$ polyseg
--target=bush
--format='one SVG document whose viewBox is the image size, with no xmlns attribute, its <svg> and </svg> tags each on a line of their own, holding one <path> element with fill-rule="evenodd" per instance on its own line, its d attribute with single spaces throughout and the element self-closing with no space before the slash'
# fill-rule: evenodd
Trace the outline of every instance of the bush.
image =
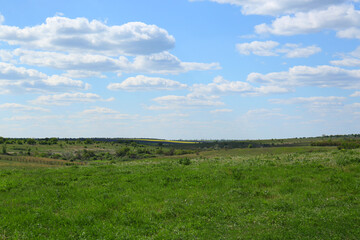
<svg viewBox="0 0 360 240">
<path fill-rule="evenodd" d="M 179 164 L 186 165 L 190 165 L 191 164 L 191 160 L 188 158 L 183 158 L 179 159 Z"/>
<path fill-rule="evenodd" d="M 123 157 L 127 155 L 128 153 L 129 151 L 130 153 L 130 148 L 128 147 L 124 147 L 115 151 L 117 152 L 115 153 L 117 157 Z"/>
</svg>

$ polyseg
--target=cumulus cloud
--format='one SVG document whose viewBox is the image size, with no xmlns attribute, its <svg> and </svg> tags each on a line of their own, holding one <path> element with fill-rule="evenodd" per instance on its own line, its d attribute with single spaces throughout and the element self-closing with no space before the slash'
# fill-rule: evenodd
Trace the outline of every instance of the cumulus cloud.
<svg viewBox="0 0 360 240">
<path fill-rule="evenodd" d="M 290 58 L 305 58 L 310 56 L 321 51 L 321 48 L 314 45 L 306 47 L 302 47 L 298 44 L 285 44 L 284 46 L 278 47 L 280 44 L 274 41 L 263 41 L 265 42 L 257 41 L 252 41 L 254 42 L 237 44 L 236 47 L 239 53 L 244 55 L 248 55 L 252 54 L 262 56 L 277 56 L 281 53 L 285 54 L 285 57 Z"/>
<path fill-rule="evenodd" d="M 31 122 L 38 121 L 45 121 L 53 119 L 57 119 L 62 120 L 64 119 L 64 116 L 60 115 L 52 115 L 38 116 L 28 115 L 24 115 L 22 116 L 14 116 L 9 118 L 5 118 L 4 120 L 9 121 L 33 121 Z"/>
<path fill-rule="evenodd" d="M 5 20 L 4 16 L 0 13 L 0 26 Z"/>
<path fill-rule="evenodd" d="M 219 63 L 206 63 L 184 62 L 168 52 L 164 52 L 143 56 L 136 56 L 133 61 L 129 61 L 127 57 L 121 56 L 116 58 L 102 55 L 88 54 L 72 53 L 68 54 L 56 52 L 36 51 L 31 50 L 15 49 L 12 54 L 19 57 L 19 62 L 29 65 L 54 68 L 67 71 L 66 76 L 86 76 L 89 72 L 93 76 L 102 76 L 99 72 L 125 72 L 129 73 L 136 72 L 150 73 L 173 74 L 197 70 L 208 70 L 219 69 L 220 67 Z"/>
<path fill-rule="evenodd" d="M 27 69 L 23 67 L 17 67 L 11 64 L 7 63 L 0 63 L 0 93 L 7 93 L 36 92 L 55 92 L 80 90 L 84 90 L 89 89 L 90 85 L 79 80 L 75 80 L 62 76 L 55 75 L 49 76 L 36 70 L 32 69 Z"/>
<path fill-rule="evenodd" d="M 275 72 L 266 74 L 254 73 L 248 74 L 247 81 L 255 83 L 262 83 L 266 85 L 275 86 L 286 87 L 312 86 L 321 87 L 337 87 L 347 89 L 353 89 L 360 88 L 360 70 L 348 70 L 337 67 L 324 65 L 322 66 L 313 67 L 305 66 L 296 66 L 291 68 L 287 71 L 281 72 Z"/>
<path fill-rule="evenodd" d="M 263 42 L 259 41 L 254 41 L 250 43 L 245 43 L 237 44 L 236 47 L 239 53 L 244 55 L 248 55 L 252 54 L 262 56 L 277 56 L 273 49 L 279 45 L 279 43 L 274 41 L 267 41 Z"/>
<path fill-rule="evenodd" d="M 226 113 L 233 112 L 233 110 L 231 109 L 217 109 L 210 111 L 210 113 L 215 114 Z"/>
<path fill-rule="evenodd" d="M 81 113 L 88 114 L 116 114 L 120 112 L 107 108 L 101 107 L 94 107 L 96 108 L 88 109 L 85 110 Z"/>
<path fill-rule="evenodd" d="M 277 51 L 283 53 L 285 53 L 285 56 L 288 58 L 306 58 L 310 56 L 320 52 L 321 50 L 321 48 L 314 45 L 305 47 L 301 47 L 300 45 L 296 44 L 285 44 L 285 45 L 282 49 L 278 49 Z"/>
<path fill-rule="evenodd" d="M 14 55 L 19 56 L 19 61 L 24 64 L 45 67 L 49 67 L 57 69 L 66 70 L 73 70 L 90 71 L 97 72 L 95 71 L 106 72 L 117 71 L 122 70 L 128 68 L 129 63 L 127 58 L 122 56 L 118 58 L 112 58 L 107 56 L 101 55 L 88 54 L 74 53 L 66 54 L 57 52 L 35 51 L 30 50 L 16 49 L 13 53 Z"/>
<path fill-rule="evenodd" d="M 156 102 L 160 105 L 155 105 L 147 107 L 147 109 L 152 110 L 166 110 L 171 109 L 188 108 L 205 107 L 220 106 L 225 104 L 217 99 L 220 97 L 216 96 L 207 96 L 203 95 L 201 96 L 190 93 L 184 96 L 170 95 L 155 98 L 155 99 L 152 100 Z"/>
<path fill-rule="evenodd" d="M 107 120 L 116 120 L 129 119 L 133 119 L 136 117 L 135 115 L 123 114 L 118 111 L 109 108 L 99 107 L 92 107 L 94 108 L 84 110 L 77 115 L 72 117 L 78 118 L 82 118 L 86 117 L 86 121 L 90 121 Z"/>
<path fill-rule="evenodd" d="M 344 54 L 342 59 L 340 60 L 334 60 L 330 62 L 331 64 L 339 66 L 356 67 L 360 66 L 360 47 L 357 47 L 355 50 L 347 54 Z"/>
<path fill-rule="evenodd" d="M 117 90 L 136 91 L 140 91 L 161 90 L 174 90 L 183 89 L 187 87 L 187 85 L 176 81 L 162 78 L 150 77 L 145 76 L 143 75 L 139 75 L 137 76 L 128 78 L 122 82 L 120 83 L 113 83 L 109 84 L 107 88 L 111 90 Z"/>
<path fill-rule="evenodd" d="M 242 9 L 242 13 L 246 15 L 251 15 L 249 14 L 258 15 L 272 15 L 274 16 L 282 14 L 289 14 L 301 11 L 308 11 L 314 9 L 321 9 L 334 4 L 340 4 L 349 1 L 343 0 L 324 0 L 320 1 L 316 0 L 271 0 L 255 0 L 257 1 L 251 0 L 210 0 L 210 1 L 219 3 L 224 4 L 230 4 L 240 6 Z M 196 0 L 189 0 L 192 1 L 198 1 Z"/>
<path fill-rule="evenodd" d="M 344 97 L 331 96 L 325 97 L 321 96 L 317 96 L 315 97 L 299 97 L 288 99 L 272 99 L 268 100 L 272 103 L 279 104 L 308 104 L 320 106 L 331 105 L 343 105 L 343 102 L 347 99 Z"/>
<path fill-rule="evenodd" d="M 195 84 L 190 88 L 194 94 L 203 95 L 226 95 L 231 94 L 254 95 L 260 95 L 274 93 L 284 93 L 288 92 L 288 89 L 282 87 L 274 86 L 263 86 L 257 87 L 253 86 L 247 82 L 237 81 L 229 81 L 220 76 L 214 78 L 213 83 L 205 84 Z"/>
<path fill-rule="evenodd" d="M 285 119 L 289 119 L 296 118 L 298 117 L 293 117 L 286 114 L 281 113 L 281 109 L 269 109 L 261 108 L 259 109 L 252 109 L 246 112 L 242 117 L 244 119 L 254 121 L 252 120 L 260 121 L 258 120 L 262 121 L 265 119 L 276 118 Z"/>
<path fill-rule="evenodd" d="M 219 63 L 204 63 L 188 62 L 184 62 L 180 61 L 177 57 L 173 55 L 168 52 L 161 52 L 163 53 L 154 54 L 146 56 L 139 56 L 135 57 L 134 61 L 131 66 L 131 71 L 134 72 L 157 73 L 162 74 L 176 74 L 190 71 L 199 70 L 215 70 L 220 69 Z"/>
<path fill-rule="evenodd" d="M 299 34 L 313 33 L 318 32 L 325 29 L 337 30 L 341 30 L 348 29 L 352 27 L 360 27 L 360 11 L 356 10 L 353 5 L 343 4 L 339 5 L 330 6 L 326 9 L 319 10 L 317 9 L 306 12 L 297 12 L 293 15 L 288 15 L 277 18 L 269 25 L 264 23 L 259 25 L 255 26 L 255 32 L 259 34 L 264 34 L 268 33 L 276 35 L 285 35 L 287 36 Z M 345 33 L 339 32 L 338 36 L 345 37 Z"/>
<path fill-rule="evenodd" d="M 111 101 L 115 99 L 111 98 L 110 98 L 106 100 L 102 99 L 98 94 L 90 93 L 65 93 L 61 94 L 49 95 L 40 96 L 36 99 L 31 101 L 31 103 L 35 104 L 46 105 L 69 105 L 73 103 L 86 102 L 107 101 Z"/>
<path fill-rule="evenodd" d="M 0 104 L 0 109 L 14 111 L 37 111 L 48 112 L 49 110 L 44 108 L 31 106 L 21 104 L 13 103 L 3 103 L 5 104 Z"/>
<path fill-rule="evenodd" d="M 279 104 L 285 104 L 302 105 L 310 111 L 324 115 L 328 113 L 331 113 L 343 111 L 344 105 L 344 101 L 347 99 L 344 97 L 330 96 L 326 97 L 320 96 L 316 96 L 314 97 L 299 97 L 288 99 L 272 99 L 268 100 L 272 103 Z"/>
<path fill-rule="evenodd" d="M 360 97 L 360 91 L 357 91 L 355 92 L 349 96 L 353 97 Z"/>
<path fill-rule="evenodd" d="M 47 78 L 47 75 L 36 70 L 32 69 L 27 69 L 23 67 L 17 67 L 12 64 L 0 62 L 0 81 L 7 80 L 38 80 Z"/>
<path fill-rule="evenodd" d="M 97 20 L 90 21 L 85 18 L 79 18 L 73 19 L 57 16 L 47 18 L 44 24 L 24 28 L 20 28 L 15 26 L 0 25 L 0 40 L 8 43 L 11 45 L 18 45 L 23 48 L 70 52 L 74 52 L 101 53 L 107 55 L 139 55 L 156 53 L 168 50 L 174 47 L 175 41 L 174 37 L 169 35 L 167 31 L 154 25 L 150 25 L 140 22 L 131 22 L 121 25 L 109 26 Z"/>
</svg>

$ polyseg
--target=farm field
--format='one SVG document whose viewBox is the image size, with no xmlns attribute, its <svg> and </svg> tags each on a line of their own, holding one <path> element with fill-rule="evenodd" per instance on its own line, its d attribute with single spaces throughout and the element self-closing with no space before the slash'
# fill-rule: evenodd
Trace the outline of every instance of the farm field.
<svg viewBox="0 0 360 240">
<path fill-rule="evenodd" d="M 60 141 L 52 145 L 40 145 L 38 141 L 34 146 L 9 142 L 6 146 L 6 154 L 0 155 L 0 239 L 360 239 L 360 158 L 360 149 L 344 149 L 333 146 L 313 146 L 309 143 L 305 146 L 281 146 L 257 148 L 219 148 L 215 142 L 212 148 L 200 149 L 196 147 L 191 149 L 170 145 L 142 145 L 138 143 L 129 143 L 79 142 L 71 144 Z"/>
</svg>

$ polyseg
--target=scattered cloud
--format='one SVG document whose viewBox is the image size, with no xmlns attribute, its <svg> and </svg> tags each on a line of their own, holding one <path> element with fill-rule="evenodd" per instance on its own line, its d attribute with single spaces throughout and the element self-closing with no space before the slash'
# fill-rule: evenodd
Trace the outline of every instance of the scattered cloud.
<svg viewBox="0 0 360 240">
<path fill-rule="evenodd" d="M 72 19 L 59 16 L 54 16 L 46 19 L 45 23 L 31 27 L 21 28 L 14 26 L 0 25 L 0 40 L 8 43 L 11 45 L 17 45 L 27 49 L 36 49 L 56 51 L 86 53 L 93 53 L 109 55 L 140 55 L 158 53 L 173 48 L 175 43 L 174 37 L 169 35 L 167 31 L 154 25 L 150 25 L 140 22 L 130 22 L 122 25 L 108 26 L 102 22 L 95 20 L 90 21 L 85 18 L 78 18 Z"/>
<path fill-rule="evenodd" d="M 49 105 L 69 105 L 73 103 L 86 102 L 107 101 L 111 101 L 115 99 L 111 98 L 105 100 L 101 98 L 98 94 L 90 93 L 81 93 L 77 92 L 79 93 L 66 93 L 54 95 L 39 96 L 37 99 L 30 101 L 32 104 Z"/>
<path fill-rule="evenodd" d="M 4 16 L 0 13 L 0 26 L 5 20 Z"/>
<path fill-rule="evenodd" d="M 190 93 L 190 94 L 183 96 L 169 95 L 156 98 L 152 100 L 156 102 L 160 105 L 156 105 L 147 107 L 148 110 L 167 110 L 171 109 L 188 108 L 207 107 L 220 106 L 225 104 L 217 99 L 220 97 L 216 96 L 205 96 L 195 95 Z"/>
<path fill-rule="evenodd" d="M 281 109 L 269 109 L 262 108 L 258 109 L 253 109 L 246 112 L 242 117 L 244 119 L 250 120 L 254 120 L 254 119 L 258 121 L 260 120 L 263 121 L 264 119 L 277 118 L 285 119 L 289 119 L 296 118 L 285 114 L 281 113 Z"/>
<path fill-rule="evenodd" d="M 325 105 L 342 105 L 342 104 L 346 99 L 345 97 L 341 97 L 331 96 L 327 97 L 318 96 L 314 97 L 299 97 L 288 99 L 272 99 L 268 100 L 272 103 L 279 104 L 306 104 Z"/>
<path fill-rule="evenodd" d="M 281 53 L 284 53 L 286 58 L 305 58 L 317 53 L 322 49 L 314 45 L 306 47 L 302 47 L 298 44 L 285 44 L 284 46 L 277 48 L 280 44 L 274 41 L 252 41 L 254 42 L 237 44 L 236 47 L 239 53 L 244 55 L 248 55 L 252 54 L 260 56 L 277 56 Z"/>
<path fill-rule="evenodd" d="M 171 74 L 177 74 L 190 71 L 196 71 L 215 70 L 220 69 L 220 63 L 208 63 L 184 62 L 168 52 L 164 52 L 148 55 L 136 56 L 132 62 L 124 56 L 116 57 L 92 54 L 72 53 L 68 54 L 56 52 L 38 51 L 20 49 L 16 49 L 12 53 L 8 53 L 8 57 L 18 56 L 20 63 L 35 66 L 48 67 L 67 71 L 68 76 L 78 76 L 82 77 L 88 75 L 90 72 L 93 76 L 97 74 L 101 76 L 100 72 L 123 72 L 132 73 L 137 72 L 148 73 Z"/>
<path fill-rule="evenodd" d="M 217 109 L 210 111 L 210 113 L 214 114 L 229 113 L 234 111 L 231 109 Z"/>
<path fill-rule="evenodd" d="M 354 67 L 359 67 L 360 65 L 360 47 L 357 47 L 355 50 L 347 54 L 343 54 L 343 56 L 341 60 L 334 60 L 330 62 L 331 64 L 339 66 Z"/>
<path fill-rule="evenodd" d="M 339 31 L 337 36 L 342 37 L 351 36 L 342 31 L 348 31 L 349 28 L 360 27 L 360 11 L 356 10 L 352 4 L 342 4 L 340 5 L 332 5 L 325 9 L 314 9 L 307 12 L 297 12 L 293 15 L 288 15 L 277 18 L 269 25 L 265 23 L 255 26 L 255 32 L 259 34 L 269 34 L 290 36 L 291 35 L 313 33 L 327 29 Z"/>
<path fill-rule="evenodd" d="M 194 94 L 201 95 L 226 95 L 231 94 L 254 95 L 260 95 L 274 93 L 285 93 L 289 91 L 288 89 L 282 87 L 274 86 L 263 86 L 257 87 L 253 86 L 247 82 L 237 81 L 229 81 L 225 79 L 221 76 L 214 77 L 213 83 L 205 84 L 195 84 L 190 88 Z"/>
<path fill-rule="evenodd" d="M 344 103 L 346 99 L 345 97 L 330 96 L 326 97 L 320 96 L 317 96 L 313 97 L 299 97 L 287 99 L 272 99 L 268 100 L 272 103 L 277 104 L 283 104 L 302 105 L 306 107 L 309 111 L 325 115 L 329 113 L 333 113 L 340 112 L 344 110 Z"/>
<path fill-rule="evenodd" d="M 347 89 L 360 89 L 360 70 L 348 70 L 337 67 L 324 65 L 322 66 L 313 67 L 305 66 L 296 66 L 291 68 L 287 71 L 281 72 L 275 72 L 266 74 L 254 73 L 248 74 L 247 81 L 254 83 L 261 83 L 266 85 L 282 87 L 286 88 L 289 87 L 310 86 L 323 87 L 337 87 Z"/>
<path fill-rule="evenodd" d="M 38 121 L 46 121 L 54 119 L 64 119 L 64 116 L 60 115 L 54 115 L 36 116 L 28 115 L 24 115 L 22 116 L 14 116 L 9 118 L 5 118 L 4 120 L 9 121 L 29 121 L 33 122 Z"/>
<path fill-rule="evenodd" d="M 146 56 L 144 55 L 135 57 L 134 61 L 131 65 L 130 70 L 132 72 L 136 72 L 166 74 L 177 74 L 196 70 L 200 71 L 213 70 L 217 70 L 221 68 L 219 63 L 207 63 L 187 62 L 183 62 L 173 55 L 168 52 L 161 52 L 163 53 L 154 54 Z"/>
<path fill-rule="evenodd" d="M 94 107 L 96 108 L 88 109 L 85 110 L 81 113 L 88 114 L 116 114 L 120 112 L 107 108 L 101 107 Z"/>
<path fill-rule="evenodd" d="M 321 52 L 321 48 L 317 46 L 314 45 L 305 47 L 301 47 L 301 45 L 295 44 L 285 44 L 285 46 L 281 49 L 276 50 L 280 53 L 285 53 L 285 57 L 290 58 L 306 58 L 317 53 Z"/>
<path fill-rule="evenodd" d="M 302 1 L 294 0 L 256 0 L 258 1 L 250 0 L 210 0 L 210 1 L 219 3 L 224 4 L 230 4 L 240 6 L 243 14 L 248 15 L 268 15 L 275 16 L 283 14 L 288 14 L 295 13 L 301 11 L 308 11 L 314 9 L 322 9 L 334 4 L 339 4 L 349 2 L 345 0 L 321 0 L 323 1 L 311 0 Z M 197 0 L 189 0 L 192 1 L 199 1 Z"/>
<path fill-rule="evenodd" d="M 90 85 L 79 80 L 75 80 L 62 76 L 55 75 L 49 76 L 36 70 L 32 69 L 27 69 L 23 67 L 17 67 L 11 64 L 7 63 L 0 63 L 0 93 L 5 94 L 11 93 L 34 92 L 59 92 L 64 91 L 85 90 L 90 88 Z"/>
<path fill-rule="evenodd" d="M 360 91 L 358 91 L 354 92 L 354 93 L 349 96 L 351 97 L 360 97 Z"/>
<path fill-rule="evenodd" d="M 99 107 L 93 107 L 93 108 L 85 110 L 75 116 L 72 117 L 77 118 L 82 118 L 86 117 L 86 121 L 90 121 L 107 120 L 114 120 L 133 119 L 137 117 L 135 115 L 123 114 L 118 111 L 109 108 Z"/>
<path fill-rule="evenodd" d="M 277 54 L 272 50 L 279 45 L 279 43 L 274 41 L 267 41 L 263 42 L 259 41 L 254 41 L 250 43 L 245 43 L 237 44 L 236 47 L 239 53 L 244 55 L 248 55 L 252 54 L 262 56 L 277 56 Z"/>
<path fill-rule="evenodd" d="M 187 88 L 187 85 L 176 81 L 162 78 L 150 77 L 149 77 L 142 75 L 138 75 L 138 76 L 127 78 L 127 79 L 120 83 L 113 83 L 109 84 L 107 88 L 110 90 L 116 90 L 137 91 L 141 91 L 162 90 L 174 90 L 183 89 Z"/>
<path fill-rule="evenodd" d="M 3 103 L 5 104 L 0 104 L 0 109 L 12 111 L 18 112 L 16 111 L 36 111 L 49 112 L 49 110 L 44 108 L 31 106 L 21 104 L 13 103 Z"/>
</svg>

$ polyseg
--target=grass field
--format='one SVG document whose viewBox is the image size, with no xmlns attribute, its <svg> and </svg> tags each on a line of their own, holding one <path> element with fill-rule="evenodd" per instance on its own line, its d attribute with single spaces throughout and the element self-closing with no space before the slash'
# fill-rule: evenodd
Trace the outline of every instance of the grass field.
<svg viewBox="0 0 360 240">
<path fill-rule="evenodd" d="M 0 239 L 360 239 L 360 150 L 338 150 L 333 147 L 298 147 L 237 149 L 202 151 L 197 153 L 180 156 L 166 156 L 126 161 L 117 161 L 113 163 L 96 161 L 85 165 L 64 166 L 35 162 L 0 160 Z"/>
</svg>

